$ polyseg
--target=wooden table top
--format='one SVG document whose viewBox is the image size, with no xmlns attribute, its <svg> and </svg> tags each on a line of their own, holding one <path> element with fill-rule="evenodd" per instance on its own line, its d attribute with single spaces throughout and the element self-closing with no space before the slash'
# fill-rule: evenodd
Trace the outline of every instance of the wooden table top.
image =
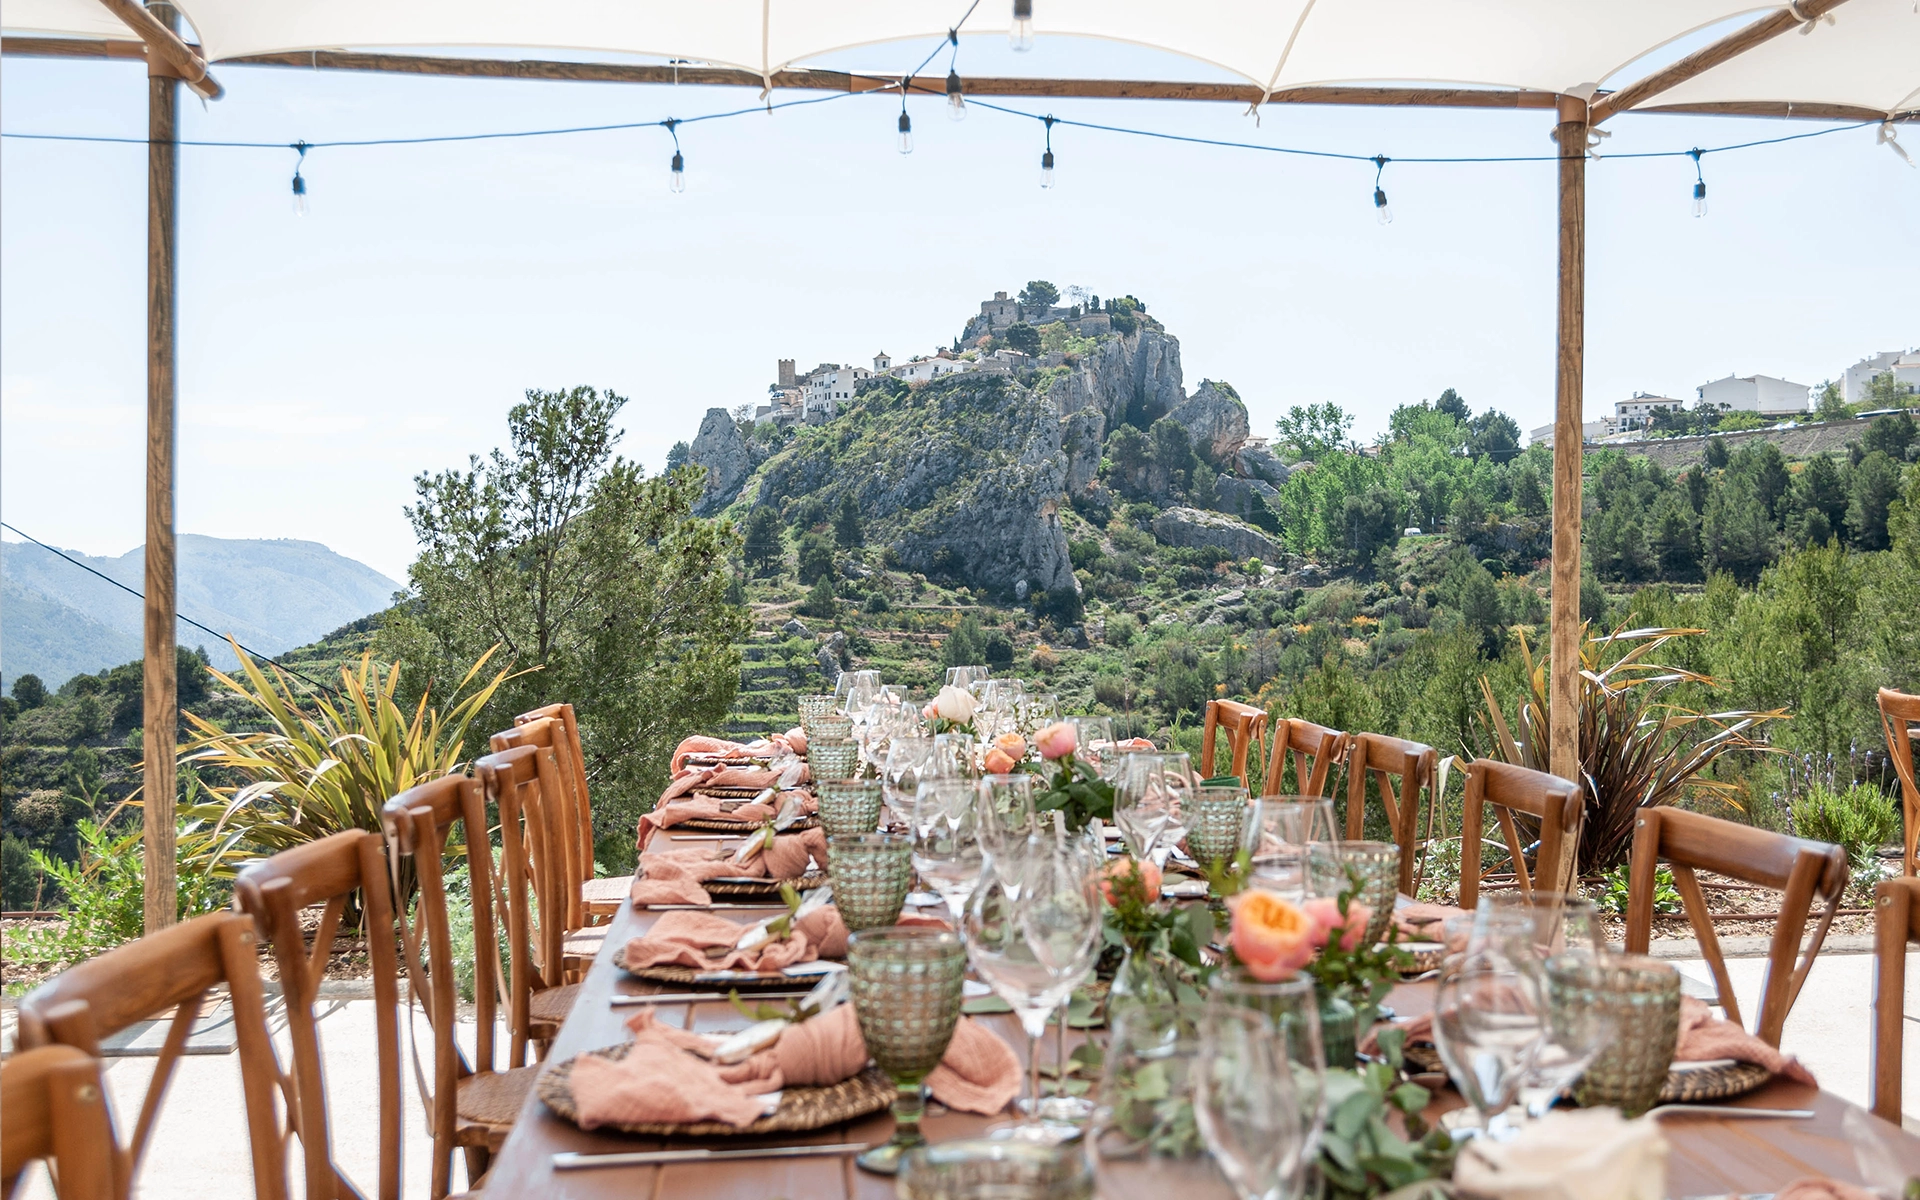
<svg viewBox="0 0 1920 1200">
<path fill-rule="evenodd" d="M 894 1196 L 893 1179 L 859 1171 L 849 1156 L 555 1171 L 552 1156 L 561 1152 L 605 1153 L 625 1150 L 746 1146 L 764 1139 L 659 1139 L 581 1130 L 550 1112 L 536 1096 L 530 1096 L 484 1184 L 489 1200 L 673 1197 L 756 1200 L 840 1197 L 873 1200 Z M 1683 1197 L 1775 1191 L 1793 1179 L 1813 1174 L 1858 1183 L 1854 1156 L 1842 1133 L 1842 1117 L 1852 1106 L 1835 1096 L 1801 1085 L 1777 1081 L 1732 1103 L 1760 1107 L 1813 1109 L 1816 1116 L 1806 1120 L 1744 1120 L 1693 1116 L 1662 1121 L 1670 1145 L 1669 1195 Z M 639 981 L 612 964 L 611 954 L 651 925 L 657 914 L 628 907 L 619 912 L 551 1050 L 549 1063 L 628 1040 L 624 1021 L 635 1009 L 612 1007 L 612 995 L 684 990 Z M 779 1134 L 764 1140 L 775 1145 L 883 1142 L 892 1135 L 892 1118 L 885 1114 L 809 1134 Z M 698 1030 L 739 1029 L 744 1019 L 720 996 L 712 1001 L 655 1006 L 661 1020 Z M 931 1142 L 977 1136 L 1002 1117 L 988 1118 L 931 1108 L 922 1130 Z M 1431 985 L 1407 985 L 1387 999 L 1402 1017 L 1416 1015 L 1430 1005 Z M 1899 1146 L 1909 1173 L 1920 1174 L 1920 1140 L 1882 1122 L 1878 1128 Z M 984 1017 L 1014 1046 L 1024 1062 L 1025 1038 L 1011 1016 Z M 725 913 L 749 922 L 770 914 L 735 909 Z M 1459 1099 L 1447 1091 L 1435 1109 L 1458 1107 Z M 1053 1052 L 1050 1034 L 1041 1053 Z M 1212 1200 L 1197 1194 L 1182 1200 Z M 1222 1182 L 1218 1196 L 1230 1194 Z"/>
</svg>

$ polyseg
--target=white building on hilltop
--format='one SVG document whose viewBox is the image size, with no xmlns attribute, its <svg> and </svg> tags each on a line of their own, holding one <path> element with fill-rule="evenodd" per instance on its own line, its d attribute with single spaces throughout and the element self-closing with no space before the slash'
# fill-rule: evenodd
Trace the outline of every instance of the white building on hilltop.
<svg viewBox="0 0 1920 1200">
<path fill-rule="evenodd" d="M 827 363 L 819 366 L 799 381 L 803 396 L 803 419 L 811 421 L 831 419 L 837 412 L 839 403 L 852 398 L 856 391 L 859 383 L 873 376 L 873 372 L 865 368 Z"/>
<path fill-rule="evenodd" d="M 1867 384 L 1875 377 L 1892 371 L 1896 383 L 1912 391 L 1920 391 L 1920 351 L 1888 351 L 1871 355 L 1848 367 L 1841 377 L 1841 393 L 1843 401 L 1850 404 L 1862 402 L 1866 397 Z"/>
<path fill-rule="evenodd" d="M 893 366 L 890 371 L 891 376 L 910 382 L 928 381 L 952 374 L 974 370 L 974 363 L 948 356 L 944 351 L 934 357 L 913 359 L 907 362 Z"/>
<path fill-rule="evenodd" d="M 1656 413 L 1685 410 L 1686 402 L 1675 398 L 1635 391 L 1631 399 L 1616 402 L 1614 419 L 1617 429 L 1622 431 L 1642 429 L 1646 428 Z"/>
<path fill-rule="evenodd" d="M 1744 377 L 1730 376 L 1701 385 L 1696 389 L 1700 407 L 1726 411 L 1749 411 L 1764 416 L 1786 417 L 1806 414 L 1810 408 L 1810 386 L 1774 377 L 1757 375 Z"/>
</svg>

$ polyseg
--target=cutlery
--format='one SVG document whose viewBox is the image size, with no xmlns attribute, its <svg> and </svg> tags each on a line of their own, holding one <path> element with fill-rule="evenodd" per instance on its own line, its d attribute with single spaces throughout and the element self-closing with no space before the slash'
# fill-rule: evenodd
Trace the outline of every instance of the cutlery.
<svg viewBox="0 0 1920 1200">
<path fill-rule="evenodd" d="M 863 1152 L 869 1147 L 866 1143 L 828 1144 L 719 1150 L 701 1149 L 599 1153 L 570 1152 L 555 1154 L 552 1161 L 556 1170 L 603 1167 L 658 1165 L 688 1162 L 705 1162 L 770 1158 L 838 1156 Z"/>
<path fill-rule="evenodd" d="M 649 911 L 668 911 L 683 910 L 704 911 L 727 910 L 756 910 L 785 909 L 785 904 L 781 902 L 772 902 L 752 903 L 740 902 L 738 903 L 714 903 L 708 904 L 674 903 L 655 904 L 639 906 Z"/>
<path fill-rule="evenodd" d="M 627 994 L 616 995 L 610 998 L 610 1003 L 613 1007 L 720 1001 L 726 1001 L 725 993 L 709 992 L 688 992 L 682 993 Z M 812 993 L 806 990 L 784 990 L 780 991 L 757 991 L 751 994 L 753 1000 L 804 999 Z"/>
<path fill-rule="evenodd" d="M 1691 1115 L 1739 1118 L 1811 1119 L 1816 1115 L 1813 1110 L 1797 1109 L 1775 1109 L 1675 1103 L 1659 1105 L 1649 1110 L 1644 1116 L 1654 1117 L 1666 1115 Z"/>
</svg>

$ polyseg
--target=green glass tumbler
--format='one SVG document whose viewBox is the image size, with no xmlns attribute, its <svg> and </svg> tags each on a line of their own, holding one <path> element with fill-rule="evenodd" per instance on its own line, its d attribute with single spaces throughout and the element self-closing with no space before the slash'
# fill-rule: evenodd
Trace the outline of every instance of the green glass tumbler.
<svg viewBox="0 0 1920 1200">
<path fill-rule="evenodd" d="M 878 780 L 824 779 L 817 784 L 819 822 L 829 837 L 855 836 L 873 832 L 877 829 L 884 800 L 882 785 Z"/>
<path fill-rule="evenodd" d="M 852 740 L 829 740 L 822 737 L 810 740 L 807 755 L 811 776 L 815 783 L 851 779 L 857 772 L 859 765 L 859 747 Z"/>
<path fill-rule="evenodd" d="M 1204 869 L 1231 862 L 1239 852 L 1249 800 L 1247 789 L 1240 787 L 1203 786 L 1196 789 L 1190 810 L 1186 842 L 1189 855 Z"/>
<path fill-rule="evenodd" d="M 1093 1200 L 1094 1182 L 1090 1164 L 1078 1144 L 1057 1146 L 1028 1142 L 980 1139 L 952 1141 L 917 1149 L 905 1156 L 899 1173 L 897 1195 L 905 1200 L 972 1200 L 986 1195 L 1001 1200 Z"/>
<path fill-rule="evenodd" d="M 836 698 L 831 694 L 807 694 L 799 697 L 798 703 L 799 719 L 802 729 L 809 737 L 813 736 L 815 723 L 821 718 L 830 716 L 833 712 Z"/>
<path fill-rule="evenodd" d="M 1616 1106 L 1629 1118 L 1638 1117 L 1656 1103 L 1668 1076 L 1678 1037 L 1681 990 L 1680 976 L 1672 964 L 1637 955 L 1608 955 L 1577 965 L 1556 964 L 1548 973 L 1548 1009 L 1574 1015 L 1596 1008 L 1611 1019 L 1619 1034 L 1592 1060 L 1572 1093 L 1582 1107 Z"/>
<path fill-rule="evenodd" d="M 836 906 L 843 922 L 851 932 L 894 925 L 913 883 L 912 837 L 908 834 L 868 832 L 852 835 L 830 835 L 828 846 L 828 871 Z"/>
<path fill-rule="evenodd" d="M 883 927 L 852 933 L 849 944 L 849 981 L 856 1017 L 868 1050 L 878 1068 L 893 1080 L 897 1089 L 893 1112 L 897 1126 L 892 1140 L 857 1157 L 859 1167 L 880 1174 L 896 1174 L 902 1152 L 925 1143 L 919 1127 L 925 1106 L 922 1083 L 945 1054 L 959 1018 L 967 963 L 964 943 L 955 932 L 919 927 Z"/>
</svg>

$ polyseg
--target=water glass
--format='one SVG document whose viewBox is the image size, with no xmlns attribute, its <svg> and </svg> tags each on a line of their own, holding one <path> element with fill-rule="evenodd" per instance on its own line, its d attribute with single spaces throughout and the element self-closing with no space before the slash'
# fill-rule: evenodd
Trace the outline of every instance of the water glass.
<svg viewBox="0 0 1920 1200">
<path fill-rule="evenodd" d="M 975 684 L 985 682 L 990 676 L 990 669 L 983 665 L 966 665 L 946 668 L 944 685 L 971 691 Z"/>
<path fill-rule="evenodd" d="M 849 740 L 852 736 L 853 724 L 851 718 L 841 714 L 829 712 L 814 718 L 806 731 L 809 745 L 816 741 L 825 741 L 832 742 Z"/>
<path fill-rule="evenodd" d="M 951 917 L 957 921 L 967 911 L 968 902 L 985 869 L 985 853 L 979 841 L 979 811 L 974 786 L 966 780 L 935 778 L 920 782 L 912 821 L 914 842 L 912 862 L 921 879 L 944 898 Z"/>
<path fill-rule="evenodd" d="M 1307 1117 L 1309 1142 L 1306 1158 L 1312 1159 L 1326 1118 L 1325 1051 L 1321 1032 L 1319 999 L 1313 979 L 1302 977 L 1275 983 L 1264 983 L 1223 970 L 1214 974 L 1207 1003 L 1212 1007 L 1235 1006 L 1251 1009 L 1266 1016 L 1278 1045 L 1284 1049 L 1292 1070 L 1294 1086 L 1303 1112 Z"/>
<path fill-rule="evenodd" d="M 1537 988 L 1518 970 L 1507 964 L 1470 957 L 1460 970 L 1442 980 L 1435 993 L 1433 1036 L 1447 1071 L 1458 1090 L 1480 1114 L 1483 1128 L 1494 1137 L 1505 1132 L 1505 1112 L 1517 1097 L 1545 1024 Z"/>
<path fill-rule="evenodd" d="M 933 761 L 934 739 L 928 735 L 895 736 L 890 743 L 880 776 L 886 805 L 903 822 L 910 823 L 920 780 L 928 773 Z"/>
<path fill-rule="evenodd" d="M 860 753 L 858 745 L 850 740 L 830 740 L 823 737 L 809 738 L 807 757 L 811 777 L 817 785 L 823 782 L 853 779 L 860 767 Z"/>
<path fill-rule="evenodd" d="M 976 739 L 972 734 L 958 731 L 938 734 L 933 737 L 934 747 L 931 769 L 934 775 L 959 779 L 969 779 L 977 774 L 976 755 Z"/>
<path fill-rule="evenodd" d="M 926 928 L 871 928 L 850 934 L 848 957 L 850 995 L 864 1042 L 876 1066 L 895 1082 L 895 1133 L 890 1142 L 861 1154 L 855 1161 L 864 1169 L 883 1174 L 896 1173 L 902 1152 L 925 1142 L 918 1125 L 924 1113 L 923 1081 L 944 1056 L 959 1018 L 967 959 L 961 939 L 951 932 Z"/>
<path fill-rule="evenodd" d="M 1267 1200 L 1298 1194 L 1310 1148 L 1310 1120 L 1296 1093 L 1290 1064 L 1278 1053 L 1273 1026 L 1261 1012 L 1238 1006 L 1211 1006 L 1200 1021 L 1200 1051 L 1194 1066 L 1194 1114 L 1197 1127 L 1221 1170 L 1242 1200 Z"/>
<path fill-rule="evenodd" d="M 1190 806 L 1194 782 L 1187 753 L 1135 752 L 1125 755 L 1115 799 L 1114 819 L 1137 859 L 1151 859 L 1157 867 L 1163 867 L 1173 848 L 1185 836 L 1184 811 Z"/>
<path fill-rule="evenodd" d="M 1296 901 L 1304 900 L 1309 893 L 1307 853 L 1311 842 L 1335 842 L 1332 801 L 1314 797 L 1278 796 L 1255 799 L 1248 809 L 1241 842 L 1250 855 L 1252 877 L 1262 885 Z"/>
<path fill-rule="evenodd" d="M 828 873 L 833 888 L 834 902 L 843 921 L 850 932 L 896 924 L 913 878 L 911 852 L 914 839 L 904 834 L 869 832 L 856 835 L 832 835 L 828 841 Z"/>
<path fill-rule="evenodd" d="M 1194 1065 L 1200 1051 L 1197 1008 L 1153 1004 L 1130 1006 L 1114 1014 L 1105 1055 L 1100 1094 L 1101 1108 L 1088 1141 L 1100 1196 L 1114 1200 L 1161 1200 L 1218 1191 L 1221 1180 L 1190 1117 L 1191 1109 L 1178 1099 L 1192 1096 Z"/>
<path fill-rule="evenodd" d="M 1203 786 L 1196 788 L 1187 822 L 1187 853 L 1204 869 L 1232 863 L 1239 852 L 1250 800 L 1247 789 L 1239 787 Z"/>
<path fill-rule="evenodd" d="M 882 784 L 876 780 L 828 780 L 816 784 L 819 822 L 829 837 L 852 836 L 873 832 L 877 828 L 883 803 Z"/>
<path fill-rule="evenodd" d="M 1656 1102 L 1666 1080 L 1677 1040 L 1680 1006 L 1680 977 L 1673 965 L 1640 955 L 1609 955 L 1587 964 L 1574 964 L 1548 975 L 1548 1003 L 1574 1015 L 1592 1008 L 1607 1016 L 1625 1036 L 1617 1037 L 1592 1059 L 1574 1089 L 1574 1098 L 1583 1106 L 1615 1106 L 1630 1118 L 1641 1115 Z"/>
<path fill-rule="evenodd" d="M 1076 736 L 1075 758 L 1085 764 L 1109 784 L 1115 782 L 1122 756 L 1116 752 L 1112 718 L 1101 716 L 1070 716 L 1063 719 L 1075 728 Z"/>
<path fill-rule="evenodd" d="M 983 1196 L 1000 1200 L 1093 1200 L 1093 1176 L 1086 1158 L 1075 1146 L 1054 1146 L 1020 1141 L 965 1139 L 920 1147 L 905 1155 L 898 1175 L 897 1194 L 903 1200 L 978 1200 Z"/>
<path fill-rule="evenodd" d="M 835 702 L 835 697 L 830 694 L 808 694 L 799 696 L 798 703 L 800 726 L 810 739 L 814 734 L 814 723 L 823 717 L 831 715 Z"/>
<path fill-rule="evenodd" d="M 1545 962 L 1546 1025 L 1521 1091 L 1521 1099 L 1530 1117 L 1542 1117 L 1566 1087 L 1580 1077 L 1594 1058 L 1617 1036 L 1618 1028 L 1613 1014 L 1600 1005 L 1578 1001 L 1584 981 L 1580 971 L 1596 964 L 1593 954 L 1572 952 L 1549 957 Z"/>
<path fill-rule="evenodd" d="M 1364 943 L 1370 946 L 1379 942 L 1390 924 L 1398 889 L 1400 850 L 1395 843 L 1364 841 L 1309 843 L 1309 895 L 1335 898 L 1349 890 L 1355 891 L 1355 899 L 1368 906 L 1370 914 Z"/>
<path fill-rule="evenodd" d="M 1536 890 L 1524 895 L 1517 890 L 1482 893 L 1475 914 L 1476 942 L 1519 960 L 1530 958 L 1538 963 L 1557 955 L 1572 953 L 1590 958 L 1607 952 L 1603 921 L 1594 903 L 1582 896 Z"/>
<path fill-rule="evenodd" d="M 978 783 L 979 827 L 982 846 L 1008 881 L 1017 885 L 1017 878 L 1012 874 L 1022 846 L 1033 831 L 1035 819 L 1033 796 L 1034 775 L 1026 773 L 985 775 Z"/>
</svg>

